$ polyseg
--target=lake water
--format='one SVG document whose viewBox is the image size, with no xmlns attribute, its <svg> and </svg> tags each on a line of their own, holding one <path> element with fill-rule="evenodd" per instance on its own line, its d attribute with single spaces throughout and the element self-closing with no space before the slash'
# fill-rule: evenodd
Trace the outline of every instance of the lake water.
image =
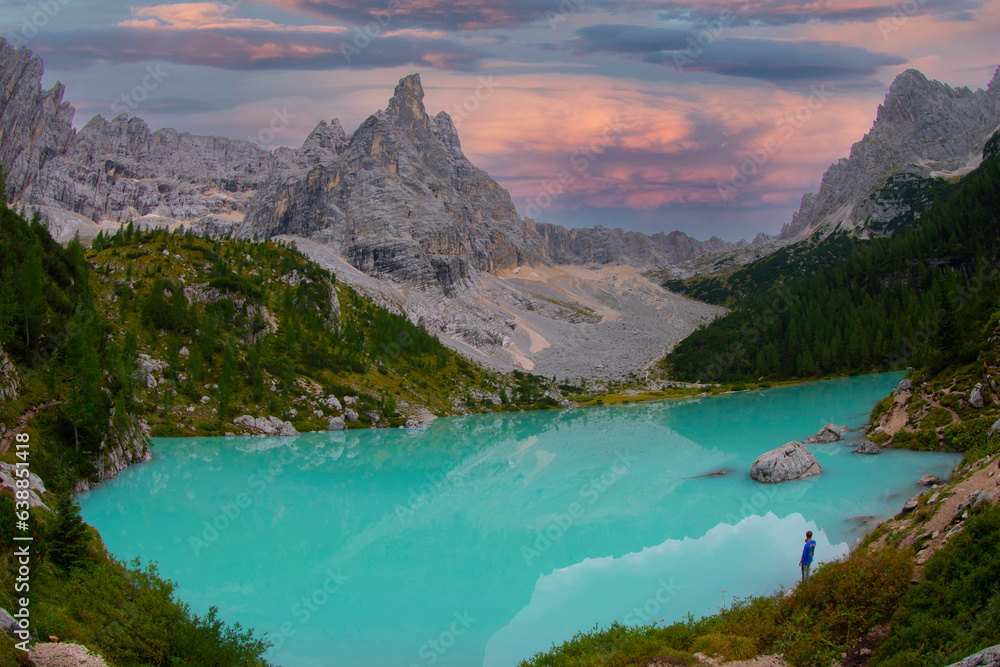
<svg viewBox="0 0 1000 667">
<path fill-rule="evenodd" d="M 920 489 L 914 482 L 929 471 L 947 477 L 958 456 L 889 450 L 878 456 L 855 455 L 842 442 L 809 447 L 825 471 L 820 476 L 777 485 L 760 485 L 749 478 L 750 465 L 761 452 L 817 432 L 827 421 L 856 428 L 866 422 L 870 408 L 900 380 L 901 374 L 884 374 L 691 400 L 438 420 L 430 428 L 307 434 L 294 438 L 157 439 L 153 462 L 132 468 L 80 498 L 84 518 L 99 529 L 113 555 L 158 561 L 161 574 L 178 582 L 178 595 L 200 614 L 215 604 L 224 619 L 256 628 L 276 643 L 268 658 L 285 667 L 345 665 L 507 667 L 596 624 L 665 622 L 710 613 L 731 599 L 795 585 L 804 531 L 816 532 L 818 561 L 845 554 L 851 542 L 875 526 L 860 517 L 889 517 Z M 727 476 L 691 478 L 729 467 Z M 845 442 L 860 442 L 856 431 Z"/>
</svg>

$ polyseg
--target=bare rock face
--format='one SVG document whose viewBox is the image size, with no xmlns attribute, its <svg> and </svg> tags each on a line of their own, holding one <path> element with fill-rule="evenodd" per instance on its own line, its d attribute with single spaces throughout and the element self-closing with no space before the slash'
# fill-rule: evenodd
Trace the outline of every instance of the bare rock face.
<svg viewBox="0 0 1000 667">
<path fill-rule="evenodd" d="M 131 414 L 124 414 L 117 418 L 113 409 L 112 409 L 106 434 L 94 462 L 97 472 L 88 480 L 83 482 L 83 489 L 78 484 L 77 491 L 86 490 L 89 484 L 95 484 L 114 477 L 123 470 L 133 464 L 151 460 L 152 456 L 148 434 L 149 428 L 143 421 Z"/>
<path fill-rule="evenodd" d="M 193 222 L 210 215 L 223 216 L 242 212 L 254 191 L 264 183 L 276 164 L 271 155 L 251 142 L 213 137 L 200 137 L 167 129 L 151 132 L 143 120 L 123 114 L 109 121 L 97 115 L 69 143 L 59 159 L 46 162 L 35 181 L 21 196 L 21 203 L 52 206 L 72 211 L 97 222 L 104 220 L 122 223 L 139 220 L 147 216 L 162 220 Z"/>
<path fill-rule="evenodd" d="M 761 455 L 753 464 L 750 474 L 752 479 L 764 483 L 776 483 L 793 480 L 819 474 L 823 471 L 815 458 L 801 442 L 792 441 Z"/>
<path fill-rule="evenodd" d="M 760 234 L 746 247 L 722 252 L 708 260 L 672 268 L 673 278 L 683 278 L 734 265 L 745 265 L 790 244 L 826 236 L 840 230 L 864 237 L 891 232 L 893 228 L 916 217 L 915 211 L 928 200 L 925 192 L 937 178 L 947 179 L 963 175 L 975 169 L 989 152 L 1000 150 L 1000 143 L 990 140 L 1000 127 L 1000 68 L 986 89 L 953 88 L 941 82 L 929 80 L 919 71 L 911 69 L 900 74 L 892 84 L 869 133 L 853 145 L 849 155 L 830 166 L 823 176 L 819 192 L 804 195 L 799 210 L 777 236 Z"/>
<path fill-rule="evenodd" d="M 982 392 L 983 388 L 981 383 L 977 383 L 970 392 L 968 400 L 970 405 L 975 408 L 983 408 L 985 404 Z"/>
<path fill-rule="evenodd" d="M 237 233 L 241 237 L 293 234 L 314 238 L 348 259 L 353 266 L 367 274 L 397 282 L 442 286 L 447 291 L 470 280 L 472 269 L 490 272 L 523 264 L 536 264 L 545 261 L 544 247 L 535 233 L 518 215 L 509 194 L 484 172 L 471 164 L 463 154 L 454 124 L 445 112 L 433 117 L 426 113 L 419 75 L 402 78 L 386 109 L 369 117 L 354 133 L 336 160 L 269 185 L 254 201 Z"/>
<path fill-rule="evenodd" d="M 956 89 L 937 81 L 928 80 L 920 71 L 911 69 L 904 72 L 895 79 L 869 133 L 852 147 L 850 156 L 831 166 L 824 175 L 819 193 L 805 195 L 799 211 L 779 235 L 781 239 L 794 240 L 822 227 L 829 233 L 837 228 L 849 230 L 860 226 L 874 227 L 877 232 L 881 225 L 892 220 L 911 204 L 901 200 L 881 199 L 877 196 L 888 179 L 893 178 L 899 183 L 936 176 L 947 177 L 967 173 L 980 164 L 984 145 L 1000 124 L 1000 68 L 986 90 Z"/>
<path fill-rule="evenodd" d="M 847 427 L 839 427 L 833 424 L 828 423 L 816 434 L 805 439 L 803 442 L 807 444 L 826 444 L 843 439 L 842 431 Z"/>
<path fill-rule="evenodd" d="M 703 242 L 698 241 L 679 231 L 674 231 L 667 234 L 660 232 L 650 235 L 637 232 L 599 226 L 591 228 L 569 229 L 556 225 L 544 223 L 534 223 L 536 230 L 545 242 L 548 258 L 556 264 L 627 264 L 643 269 L 658 267 L 694 259 L 708 253 L 717 253 L 746 247 L 746 242 L 730 243 L 714 237 Z"/>
<path fill-rule="evenodd" d="M 42 60 L 32 57 L 27 49 L 15 49 L 0 38 L 0 161 L 7 173 L 6 192 L 8 200 L 16 200 L 34 181 L 42 167 L 54 156 L 63 152 L 74 134 L 71 124 L 74 112 L 73 108 L 62 100 L 64 87 L 58 83 L 48 91 L 41 91 L 40 84 L 43 71 Z"/>
<path fill-rule="evenodd" d="M 1000 667 L 1000 644 L 987 648 L 949 666 L 950 667 Z"/>
<path fill-rule="evenodd" d="M 16 368 L 12 361 L 3 349 L 0 349 L 0 402 L 5 402 L 14 400 L 18 397 L 21 380 Z"/>
</svg>

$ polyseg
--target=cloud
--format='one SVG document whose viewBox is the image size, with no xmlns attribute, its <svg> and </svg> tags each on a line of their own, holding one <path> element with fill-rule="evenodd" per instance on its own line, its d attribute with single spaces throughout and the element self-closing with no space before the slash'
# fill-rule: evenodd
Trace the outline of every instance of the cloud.
<svg viewBox="0 0 1000 667">
<path fill-rule="evenodd" d="M 682 22 L 696 25 L 724 17 L 730 26 L 749 25 L 781 26 L 818 21 L 839 23 L 846 22 L 869 22 L 902 14 L 906 16 L 935 15 L 947 20 L 969 20 L 973 12 L 984 4 L 984 0 L 914 0 L 905 4 L 901 1 L 889 2 L 882 0 L 846 0 L 842 2 L 830 2 L 826 0 L 766 0 L 750 3 L 745 0 L 715 0 L 692 7 L 688 4 L 668 1 L 656 4 L 661 10 L 657 15 L 663 22 Z"/>
<path fill-rule="evenodd" d="M 719 38 L 719 34 L 698 33 L 669 28 L 628 25 L 596 25 L 578 29 L 576 39 L 568 42 L 569 47 L 581 54 L 607 53 L 635 56 L 648 63 L 673 66 L 680 71 L 692 71 L 755 79 L 778 83 L 787 82 L 814 82 L 830 80 L 865 80 L 873 76 L 880 67 L 904 64 L 906 60 L 894 55 L 872 52 L 860 47 L 822 41 L 736 38 Z"/>
<path fill-rule="evenodd" d="M 546 18 L 548 12 L 559 12 L 559 2 L 539 3 L 535 0 L 258 0 L 263 3 L 286 9 L 301 11 L 355 25 L 363 25 L 377 16 L 389 18 L 394 26 L 418 27 L 460 31 L 514 27 Z"/>
<path fill-rule="evenodd" d="M 192 29 L 170 26 L 126 25 L 100 29 L 75 30 L 41 34 L 31 44 L 50 66 L 77 69 L 90 63 L 111 62 L 137 62 L 158 60 L 185 65 L 197 65 L 230 70 L 325 70 L 351 68 L 366 69 L 408 65 L 470 72 L 478 67 L 480 53 L 446 39 L 386 34 L 373 36 L 344 29 L 337 32 L 325 31 L 242 29 L 210 27 Z"/>
</svg>

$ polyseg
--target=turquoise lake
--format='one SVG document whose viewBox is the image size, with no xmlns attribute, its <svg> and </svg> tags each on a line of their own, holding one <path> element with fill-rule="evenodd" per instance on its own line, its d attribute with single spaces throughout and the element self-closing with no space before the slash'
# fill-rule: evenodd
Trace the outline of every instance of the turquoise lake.
<svg viewBox="0 0 1000 667">
<path fill-rule="evenodd" d="M 161 574 L 178 582 L 178 595 L 200 614 L 215 604 L 225 620 L 256 628 L 275 643 L 267 658 L 282 666 L 509 667 L 596 624 L 665 622 L 715 612 L 725 601 L 795 585 L 805 530 L 816 532 L 818 562 L 840 556 L 878 520 L 897 513 L 924 473 L 947 477 L 959 456 L 888 450 L 878 456 L 854 455 L 845 443 L 861 442 L 857 431 L 846 433 L 846 441 L 810 447 L 824 471 L 820 476 L 777 485 L 760 485 L 749 478 L 750 465 L 761 452 L 816 433 L 827 421 L 857 429 L 902 376 L 883 374 L 682 401 L 441 419 L 428 428 L 306 434 L 293 438 L 157 439 L 152 462 L 132 468 L 80 497 L 84 519 L 98 528 L 114 556 L 158 561 Z M 726 477 L 694 477 L 730 467 Z"/>
</svg>

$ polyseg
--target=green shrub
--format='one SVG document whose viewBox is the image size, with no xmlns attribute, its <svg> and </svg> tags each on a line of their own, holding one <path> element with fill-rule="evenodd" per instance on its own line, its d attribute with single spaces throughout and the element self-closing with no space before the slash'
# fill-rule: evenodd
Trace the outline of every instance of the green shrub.
<svg viewBox="0 0 1000 667">
<path fill-rule="evenodd" d="M 870 417 L 870 421 L 872 424 L 876 424 L 880 418 L 890 410 L 895 399 L 891 396 L 887 396 L 876 403 L 872 410 Z"/>
<path fill-rule="evenodd" d="M 966 521 L 964 530 L 956 536 L 928 562 L 923 579 L 903 597 L 891 623 L 891 635 L 876 649 L 872 665 L 898 667 L 917 665 L 936 666 L 950 664 L 997 642 L 997 629 L 1000 625 L 1000 561 L 996 556 L 996 545 L 1000 540 L 1000 508 L 992 506 L 988 510 L 976 513 Z"/>
<path fill-rule="evenodd" d="M 993 438 L 988 446 L 985 442 L 985 434 L 995 420 L 991 418 L 982 417 L 971 419 L 946 427 L 943 432 L 942 437 L 945 451 L 966 452 L 965 461 L 974 462 L 986 455 L 995 453 L 997 448 L 997 439 Z"/>
<path fill-rule="evenodd" d="M 899 449 L 906 449 L 920 451 L 932 451 L 938 449 L 939 440 L 935 431 L 931 430 L 922 430 L 914 432 L 901 431 L 892 436 L 892 446 Z"/>
<path fill-rule="evenodd" d="M 868 439 L 875 444 L 881 446 L 885 445 L 889 441 L 891 437 L 890 435 L 884 432 L 874 433 L 868 435 Z"/>
<path fill-rule="evenodd" d="M 933 430 L 951 424 L 953 420 L 951 413 L 946 409 L 934 406 L 930 408 L 927 415 L 921 422 L 921 428 Z"/>
</svg>

